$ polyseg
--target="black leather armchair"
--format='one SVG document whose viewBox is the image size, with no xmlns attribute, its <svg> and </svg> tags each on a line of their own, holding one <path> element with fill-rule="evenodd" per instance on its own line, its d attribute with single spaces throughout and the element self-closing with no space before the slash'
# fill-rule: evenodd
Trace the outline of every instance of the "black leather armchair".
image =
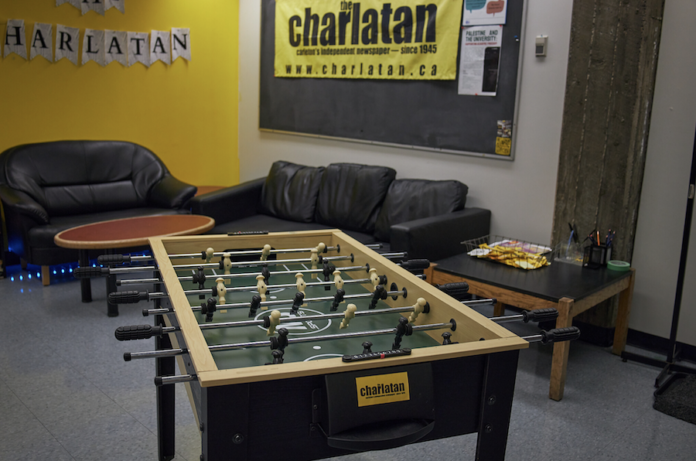
<svg viewBox="0 0 696 461">
<path fill-rule="evenodd" d="M 458 181 L 436 181 L 412 179 L 395 179 L 396 173 L 392 168 L 344 163 L 315 168 L 279 161 L 273 164 L 267 177 L 250 181 L 228 188 L 195 197 L 189 203 L 193 213 L 214 217 L 217 226 L 208 233 L 224 233 L 240 231 L 293 231 L 338 228 L 362 243 L 382 243 L 385 251 L 407 251 L 410 258 L 425 258 L 435 261 L 465 251 L 462 241 L 489 235 L 491 211 L 479 208 L 465 208 L 467 186 Z"/>
<path fill-rule="evenodd" d="M 182 207 L 195 194 L 197 189 L 174 178 L 156 155 L 148 149 L 133 143 L 116 141 L 60 141 L 16 146 L 0 153 L 0 197 L 5 217 L 4 228 L 8 251 L 18 256 L 25 262 L 45 266 L 77 261 L 77 250 L 56 247 L 53 236 L 66 229 L 95 222 L 137 216 L 190 213 Z M 44 285 L 49 283 L 44 275 Z"/>
</svg>

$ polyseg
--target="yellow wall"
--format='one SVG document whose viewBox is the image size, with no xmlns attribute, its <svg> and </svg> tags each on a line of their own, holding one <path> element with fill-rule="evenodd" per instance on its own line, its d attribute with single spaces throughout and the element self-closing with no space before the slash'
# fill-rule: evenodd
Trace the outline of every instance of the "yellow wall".
<svg viewBox="0 0 696 461">
<path fill-rule="evenodd" d="M 125 0 L 125 15 L 113 8 L 103 16 L 91 11 L 84 15 L 68 3 L 56 7 L 56 0 L 0 0 L 0 32 L 4 46 L 7 19 L 24 19 L 28 41 L 35 22 L 53 24 L 54 44 L 56 24 L 80 28 L 80 42 L 85 29 L 149 32 L 153 30 L 167 31 L 174 27 L 191 28 L 192 62 L 180 58 L 169 66 L 158 61 L 148 69 L 139 63 L 127 68 L 114 61 L 104 68 L 93 62 L 77 67 L 66 59 L 51 64 L 40 56 L 29 62 L 13 54 L 0 60 L 0 152 L 17 144 L 70 139 L 126 140 L 148 147 L 162 159 L 176 178 L 197 185 L 231 185 L 239 182 L 238 135 L 238 0 Z"/>
</svg>

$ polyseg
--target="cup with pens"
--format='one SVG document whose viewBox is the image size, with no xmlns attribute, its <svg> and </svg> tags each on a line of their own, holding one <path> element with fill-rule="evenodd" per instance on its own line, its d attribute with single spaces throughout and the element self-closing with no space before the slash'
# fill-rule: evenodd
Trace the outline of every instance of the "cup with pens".
<svg viewBox="0 0 696 461">
<path fill-rule="evenodd" d="M 570 234 L 567 243 L 561 243 L 556 246 L 556 250 L 554 253 L 554 261 L 577 265 L 582 265 L 584 257 L 583 249 L 579 239 L 577 229 L 569 223 Z"/>
<path fill-rule="evenodd" d="M 615 231 L 609 230 L 602 244 L 600 238 L 600 233 L 598 230 L 594 230 L 586 237 L 585 241 L 589 241 L 588 245 L 584 247 L 583 268 L 594 269 L 607 265 L 607 261 L 611 260 L 612 244 L 615 237 Z"/>
</svg>

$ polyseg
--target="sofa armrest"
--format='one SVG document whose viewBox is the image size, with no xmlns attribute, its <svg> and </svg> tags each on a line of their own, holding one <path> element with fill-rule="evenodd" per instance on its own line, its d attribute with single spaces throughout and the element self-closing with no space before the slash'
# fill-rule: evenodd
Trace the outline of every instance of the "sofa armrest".
<svg viewBox="0 0 696 461">
<path fill-rule="evenodd" d="M 462 211 L 415 220 L 391 226 L 390 243 L 391 251 L 407 251 L 410 259 L 417 258 L 424 258 L 434 261 L 465 252 L 465 246 L 460 244 L 463 241 L 484 236 L 489 234 L 491 213 L 489 210 L 477 208 L 467 208 Z"/>
<path fill-rule="evenodd" d="M 188 204 L 193 214 L 198 214 L 208 216 L 214 218 L 217 226 L 222 224 L 257 214 L 257 208 L 260 202 L 261 194 L 266 178 L 260 178 L 255 180 L 250 181 L 234 186 L 197 196 L 190 200 Z"/>
<path fill-rule="evenodd" d="M 2 200 L 3 206 L 16 213 L 28 216 L 32 218 L 41 224 L 45 224 L 49 223 L 49 217 L 47 212 L 39 203 L 34 200 L 26 193 L 11 188 L 6 185 L 0 185 L 0 200 Z"/>
<path fill-rule="evenodd" d="M 179 208 L 196 194 L 197 188 L 181 181 L 170 175 L 166 175 L 149 191 L 148 198 L 148 202 L 152 205 L 163 208 Z"/>
</svg>

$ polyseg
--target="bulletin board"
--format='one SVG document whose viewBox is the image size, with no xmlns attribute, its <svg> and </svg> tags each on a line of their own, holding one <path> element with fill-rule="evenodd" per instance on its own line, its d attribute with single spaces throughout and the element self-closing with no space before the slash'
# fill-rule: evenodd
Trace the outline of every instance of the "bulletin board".
<svg viewBox="0 0 696 461">
<path fill-rule="evenodd" d="M 274 73 L 275 33 L 275 0 L 262 0 L 261 29 L 260 110 L 259 130 L 330 138 L 427 150 L 456 154 L 473 155 L 512 160 L 514 156 L 515 117 L 519 86 L 518 76 L 524 23 L 524 0 L 509 0 L 500 56 L 497 96 L 458 95 L 458 80 L 445 81 L 320 79 L 316 78 L 275 78 Z M 500 120 L 512 121 L 512 149 L 509 155 L 496 154 L 497 125 Z"/>
</svg>

